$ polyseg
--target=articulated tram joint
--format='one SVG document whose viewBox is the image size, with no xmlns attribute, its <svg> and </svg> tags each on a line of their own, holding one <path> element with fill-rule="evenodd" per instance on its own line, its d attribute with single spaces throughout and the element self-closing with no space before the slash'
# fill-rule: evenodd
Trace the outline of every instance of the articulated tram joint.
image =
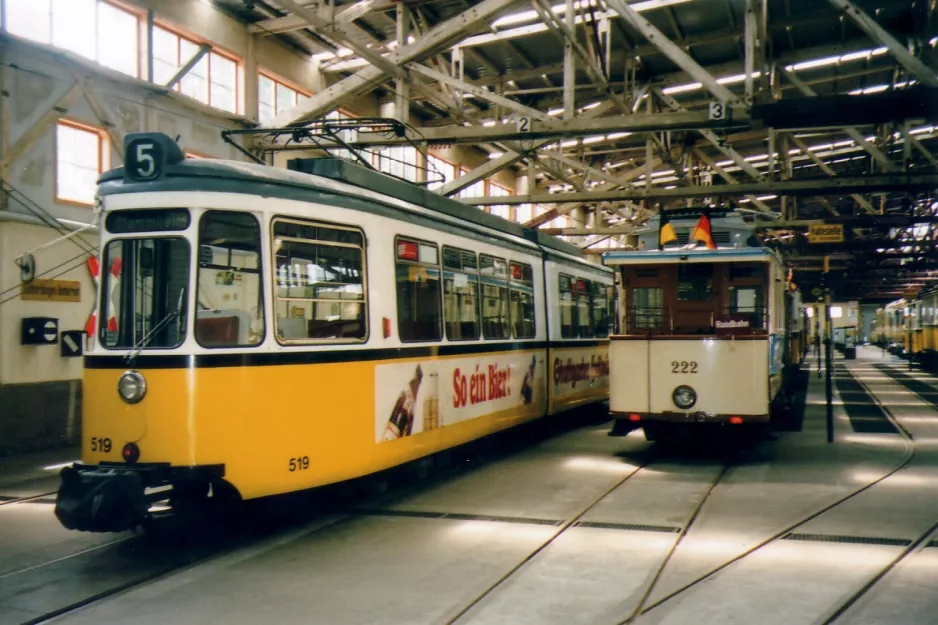
<svg viewBox="0 0 938 625">
<path fill-rule="evenodd" d="M 153 503 L 171 498 L 176 489 L 185 490 L 195 484 L 207 485 L 224 477 L 224 465 L 173 468 L 168 464 L 128 465 L 116 463 L 103 463 L 93 466 L 77 463 L 60 471 L 61 483 L 56 500 L 55 515 L 65 528 L 93 532 L 118 532 L 133 529 L 151 518 L 150 507 Z"/>
</svg>

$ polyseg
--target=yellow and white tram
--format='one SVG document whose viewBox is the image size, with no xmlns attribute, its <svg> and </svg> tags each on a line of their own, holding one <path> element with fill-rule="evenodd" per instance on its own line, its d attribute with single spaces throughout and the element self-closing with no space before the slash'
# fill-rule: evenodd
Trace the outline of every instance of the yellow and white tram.
<svg viewBox="0 0 938 625">
<path fill-rule="evenodd" d="M 604 255 L 604 263 L 620 271 L 619 309 L 621 333 L 611 336 L 610 353 L 611 382 L 610 406 L 615 422 L 612 434 L 624 434 L 640 426 L 650 441 L 695 432 L 705 427 L 730 428 L 747 438 L 769 423 L 773 403 L 781 399 L 787 365 L 797 366 L 801 359 L 799 302 L 789 284 L 781 257 L 769 249 L 752 244 L 751 229 L 736 212 L 713 212 L 712 249 L 697 247 L 689 238 L 690 229 L 702 214 L 698 208 L 669 213 L 674 242 L 659 249 L 656 224 L 641 239 L 645 249 L 633 252 L 611 252 Z"/>
<path fill-rule="evenodd" d="M 126 166 L 102 175 L 99 187 L 102 274 L 96 338 L 85 355 L 82 461 L 64 470 L 55 512 L 65 527 L 91 531 L 119 531 L 149 520 L 153 489 L 172 487 L 173 503 L 217 496 L 248 499 L 317 487 L 377 472 L 552 413 L 605 400 L 608 396 L 608 342 L 613 294 L 613 271 L 584 260 L 574 246 L 341 159 L 293 159 L 288 170 L 229 161 L 185 160 L 177 145 L 163 134 L 135 134 L 125 140 Z"/>
</svg>

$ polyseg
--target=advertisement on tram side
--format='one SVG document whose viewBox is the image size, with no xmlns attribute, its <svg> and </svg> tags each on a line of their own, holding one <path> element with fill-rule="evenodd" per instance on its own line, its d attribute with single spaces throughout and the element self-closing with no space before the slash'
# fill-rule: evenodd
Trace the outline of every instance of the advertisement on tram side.
<svg viewBox="0 0 938 625">
<path fill-rule="evenodd" d="M 546 400 L 546 379 L 545 354 L 541 351 L 521 351 L 450 359 L 379 365 L 375 369 L 375 424 L 376 442 L 394 440 L 480 417 L 493 415 L 516 416 L 543 414 Z"/>
<path fill-rule="evenodd" d="M 608 393 L 609 381 L 609 367 L 608 344 L 594 347 L 556 349 L 551 351 L 552 398 L 555 404 L 578 400 Z"/>
</svg>

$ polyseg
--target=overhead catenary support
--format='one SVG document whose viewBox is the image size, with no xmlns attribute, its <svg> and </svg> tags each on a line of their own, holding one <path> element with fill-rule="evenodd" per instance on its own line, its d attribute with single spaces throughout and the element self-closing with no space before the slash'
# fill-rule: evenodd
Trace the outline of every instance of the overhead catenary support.
<svg viewBox="0 0 938 625">
<path fill-rule="evenodd" d="M 930 87 L 938 87 L 938 74 L 924 63 L 913 55 L 908 49 L 885 30 L 873 19 L 849 0 L 828 0 L 831 4 L 841 10 L 862 30 L 874 41 L 887 48 L 900 64 L 912 74 L 923 84 Z"/>
<path fill-rule="evenodd" d="M 398 66 L 433 55 L 461 41 L 475 25 L 487 22 L 492 16 L 514 4 L 517 0 L 484 0 L 460 14 L 438 25 L 412 43 L 403 44 L 383 58 Z M 305 102 L 277 115 L 266 127 L 281 127 L 304 121 L 331 111 L 348 98 L 360 96 L 373 90 L 389 80 L 387 72 L 374 65 L 369 65 L 317 94 Z"/>
<path fill-rule="evenodd" d="M 595 191 L 566 193 L 522 195 L 462 199 L 463 203 L 483 206 L 487 205 L 532 203 L 551 204 L 574 202 L 622 201 L 627 200 L 668 200 L 688 198 L 719 197 L 735 197 L 766 194 L 780 195 L 784 194 L 817 196 L 884 191 L 907 191 L 933 188 L 938 186 L 938 174 L 882 175 L 828 178 L 822 180 L 814 179 L 744 183 L 734 185 L 692 186 L 668 188 L 645 187 L 607 191 Z"/>
<path fill-rule="evenodd" d="M 211 50 L 211 46 L 207 44 L 201 44 L 193 55 L 176 73 L 166 84 L 165 87 L 172 88 L 199 63 L 206 54 Z"/>
<path fill-rule="evenodd" d="M 885 172 L 895 172 L 900 170 L 891 160 L 887 154 L 871 143 L 855 128 L 845 128 L 843 131 L 872 156 Z M 785 75 L 789 82 L 793 85 L 804 95 L 810 97 L 816 97 L 817 93 L 801 80 L 793 71 L 786 69 Z"/>
</svg>

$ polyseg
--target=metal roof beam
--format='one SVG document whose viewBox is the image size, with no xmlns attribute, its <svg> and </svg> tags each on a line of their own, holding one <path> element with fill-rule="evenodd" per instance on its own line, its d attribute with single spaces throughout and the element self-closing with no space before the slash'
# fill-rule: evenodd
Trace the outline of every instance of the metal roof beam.
<svg viewBox="0 0 938 625">
<path fill-rule="evenodd" d="M 932 189 L 938 186 L 938 174 L 882 175 L 869 176 L 758 182 L 733 185 L 691 186 L 668 189 L 647 187 L 600 192 L 599 191 L 547 194 L 519 195 L 504 197 L 487 197 L 464 199 L 464 203 L 482 206 L 488 205 L 533 203 L 556 204 L 571 202 L 586 202 L 634 200 L 670 200 L 687 198 L 730 197 L 765 194 L 786 195 L 831 195 L 883 191 L 908 191 L 916 189 Z"/>
<path fill-rule="evenodd" d="M 703 84 L 715 97 L 724 102 L 739 105 L 743 103 L 727 88 L 721 84 L 686 52 L 668 38 L 645 18 L 622 0 L 606 0 L 610 7 L 614 10 L 628 23 L 636 30 L 640 32 L 650 43 L 656 45 L 670 60 L 683 69 L 695 80 Z"/>
<path fill-rule="evenodd" d="M 904 46 L 884 29 L 873 19 L 849 0 L 828 0 L 831 4 L 845 13 L 862 30 L 874 41 L 886 47 L 899 63 L 917 78 L 922 84 L 932 87 L 938 87 L 938 76 L 935 71 L 930 68 L 917 58 Z"/>
<path fill-rule="evenodd" d="M 871 143 L 867 141 L 863 134 L 859 132 L 856 128 L 847 128 L 843 131 L 868 152 L 883 168 L 886 172 L 895 172 L 899 170 L 896 164 L 891 161 L 886 153 Z M 786 69 L 784 72 L 788 80 L 804 95 L 810 97 L 816 97 L 817 93 L 797 77 L 793 71 Z"/>
<path fill-rule="evenodd" d="M 652 132 L 711 128 L 720 129 L 737 126 L 744 122 L 737 120 L 730 122 L 716 122 L 709 120 L 706 111 L 689 111 L 674 113 L 640 114 L 593 118 L 582 115 L 570 120 L 557 120 L 549 117 L 549 122 L 539 122 L 541 112 L 537 118 L 528 120 L 528 130 L 522 129 L 517 121 L 503 122 L 485 126 L 447 126 L 420 128 L 420 136 L 413 138 L 418 142 L 425 142 L 429 144 L 458 144 L 505 141 L 527 139 L 546 139 L 569 138 L 619 132 Z M 399 138 L 361 135 L 353 145 L 361 146 L 406 144 L 405 140 Z M 527 107 L 514 102 L 511 107 L 516 110 Z M 496 94 L 490 94 L 487 99 L 497 98 Z M 429 74 L 428 70 L 420 69 L 419 71 Z"/>
<path fill-rule="evenodd" d="M 465 38 L 470 30 L 516 2 L 518 0 L 485 0 L 437 26 L 411 44 L 401 45 L 383 59 L 397 67 L 433 55 Z M 279 114 L 266 127 L 283 127 L 328 113 L 349 98 L 364 95 L 388 81 L 390 77 L 388 73 L 376 65 L 369 65 L 317 94 L 305 102 Z"/>
<path fill-rule="evenodd" d="M 832 177 L 837 175 L 825 162 L 812 152 L 804 142 L 793 133 L 789 133 L 789 137 L 799 150 L 817 164 L 820 169 L 826 174 Z M 867 199 L 858 194 L 852 194 L 851 196 L 861 208 L 862 208 L 868 213 L 876 213 L 875 209 Z"/>
</svg>

